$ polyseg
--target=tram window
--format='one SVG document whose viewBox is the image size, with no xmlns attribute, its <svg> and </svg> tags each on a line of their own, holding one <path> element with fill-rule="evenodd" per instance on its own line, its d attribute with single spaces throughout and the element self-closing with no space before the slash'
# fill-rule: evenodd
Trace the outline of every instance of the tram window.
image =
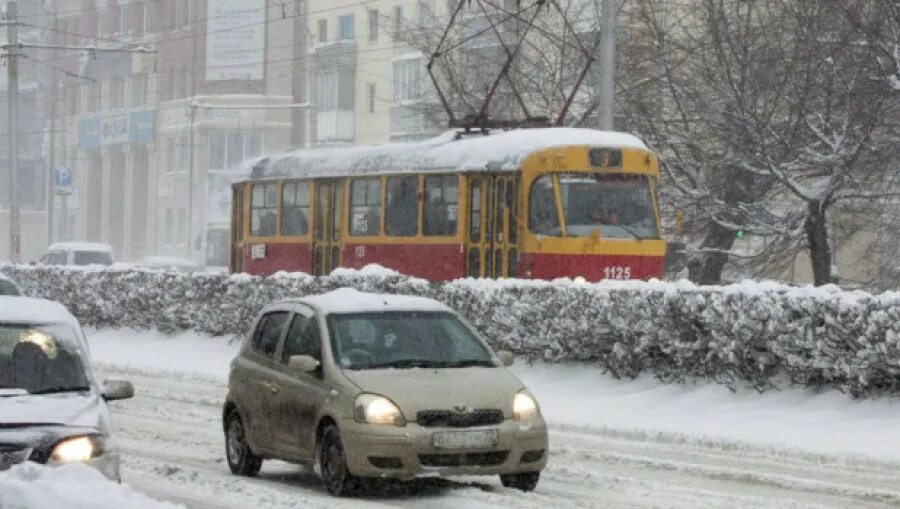
<svg viewBox="0 0 900 509">
<path fill-rule="evenodd" d="M 442 176 L 438 177 L 425 177 L 425 194 L 424 235 L 429 236 L 447 236 L 454 235 L 457 230 L 458 208 L 458 176 Z"/>
<path fill-rule="evenodd" d="M 481 238 L 482 197 L 481 192 L 481 182 L 477 180 L 473 180 L 471 184 L 470 199 L 470 205 L 471 209 L 470 216 L 470 242 L 479 242 Z"/>
<path fill-rule="evenodd" d="M 376 178 L 354 180 L 352 184 L 350 214 L 351 212 L 351 235 L 376 235 L 380 234 L 381 208 L 381 178 Z"/>
<path fill-rule="evenodd" d="M 255 236 L 271 236 L 276 234 L 277 190 L 277 184 L 258 184 L 253 186 L 252 190 L 251 209 L 251 234 Z"/>
<path fill-rule="evenodd" d="M 386 234 L 390 236 L 416 236 L 418 228 L 418 176 L 410 177 L 387 178 L 387 196 L 385 226 Z"/>
<path fill-rule="evenodd" d="M 532 232 L 539 235 L 556 236 L 560 236 L 561 233 L 551 177 L 549 176 L 543 176 L 533 183 L 531 190 L 529 208 L 530 208 L 529 221 L 529 226 Z"/>
<path fill-rule="evenodd" d="M 507 187 L 507 202 L 509 209 L 509 228 L 508 235 L 510 243 L 517 243 L 518 223 L 518 180 L 509 180 Z"/>
<path fill-rule="evenodd" d="M 282 195 L 281 222 L 281 233 L 284 235 L 290 235 L 299 236 L 308 234 L 309 202 L 309 188 L 307 182 L 284 183 Z"/>
<path fill-rule="evenodd" d="M 468 276 L 470 277 L 477 278 L 481 277 L 481 267 L 480 250 L 478 247 L 474 247 L 469 250 L 468 261 Z"/>
</svg>

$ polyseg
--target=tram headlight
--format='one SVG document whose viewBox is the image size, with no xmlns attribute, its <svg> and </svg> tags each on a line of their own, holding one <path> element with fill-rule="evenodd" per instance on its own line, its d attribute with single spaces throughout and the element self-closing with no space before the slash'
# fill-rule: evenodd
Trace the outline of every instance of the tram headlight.
<svg viewBox="0 0 900 509">
<path fill-rule="evenodd" d="M 582 285 L 587 284 L 587 279 L 582 276 L 576 276 L 573 280 L 574 284 L 578 285 Z"/>
</svg>

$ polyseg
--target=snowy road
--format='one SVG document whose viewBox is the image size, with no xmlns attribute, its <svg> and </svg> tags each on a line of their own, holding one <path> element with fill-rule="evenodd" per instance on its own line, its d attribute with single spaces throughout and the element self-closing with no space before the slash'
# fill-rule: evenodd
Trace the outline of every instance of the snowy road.
<svg viewBox="0 0 900 509">
<path fill-rule="evenodd" d="M 137 398 L 113 404 L 114 422 L 123 446 L 125 482 L 155 498 L 195 507 L 227 508 L 336 507 L 428 507 L 441 508 L 514 507 L 519 508 L 578 507 L 900 507 L 900 464 L 866 459 L 794 453 L 732 443 L 677 439 L 669 435 L 648 435 L 638 432 L 616 432 L 605 429 L 553 427 L 551 437 L 551 460 L 535 493 L 525 494 L 503 488 L 495 478 L 469 478 L 395 486 L 388 495 L 358 500 L 335 499 L 326 494 L 309 468 L 268 461 L 258 479 L 232 477 L 223 458 L 220 407 L 225 390 L 222 380 L 197 374 L 157 373 L 106 365 L 103 374 L 132 380 L 137 388 Z"/>
</svg>

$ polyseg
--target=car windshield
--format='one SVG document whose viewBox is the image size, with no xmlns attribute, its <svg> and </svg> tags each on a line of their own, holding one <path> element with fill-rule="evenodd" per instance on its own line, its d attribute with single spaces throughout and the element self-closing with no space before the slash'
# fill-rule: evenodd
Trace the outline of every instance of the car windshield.
<svg viewBox="0 0 900 509">
<path fill-rule="evenodd" d="M 646 176 L 572 173 L 562 173 L 554 176 L 547 175 L 538 179 L 532 186 L 530 202 L 530 230 L 536 234 L 550 236 L 562 236 L 553 182 L 558 179 L 559 195 L 566 225 L 566 235 L 570 237 L 589 237 L 596 233 L 604 237 L 621 238 L 659 238 L 649 180 Z"/>
<path fill-rule="evenodd" d="M 74 341 L 74 332 L 65 325 L 0 324 L 0 389 L 20 389 L 32 394 L 44 394 L 58 392 L 81 391 L 88 390 L 89 384 L 86 373 Z"/>
<path fill-rule="evenodd" d="M 20 292 L 16 285 L 10 281 L 0 278 L 0 296 L 19 296 Z"/>
<path fill-rule="evenodd" d="M 110 253 L 101 251 L 74 251 L 74 265 L 112 265 L 113 261 Z"/>
<path fill-rule="evenodd" d="M 435 312 L 382 312 L 370 313 L 331 315 L 328 320 L 332 349 L 336 363 L 342 367 L 352 369 L 400 368 L 417 367 L 440 367 L 495 366 L 492 355 L 479 339 L 454 314 Z"/>
</svg>

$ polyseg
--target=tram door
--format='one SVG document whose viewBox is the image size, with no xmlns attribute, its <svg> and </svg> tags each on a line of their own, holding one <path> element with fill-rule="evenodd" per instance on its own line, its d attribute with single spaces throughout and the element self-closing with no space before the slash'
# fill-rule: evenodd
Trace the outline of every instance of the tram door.
<svg viewBox="0 0 900 509">
<path fill-rule="evenodd" d="M 518 178 L 509 176 L 469 176 L 469 216 L 467 267 L 467 275 L 471 277 L 486 277 L 493 278 L 515 276 L 518 257 Z"/>
<path fill-rule="evenodd" d="M 231 273 L 235 273 L 242 272 L 244 267 L 244 243 L 243 239 L 244 229 L 244 203 L 243 198 L 244 184 L 237 184 L 233 186 L 232 210 L 231 229 L 231 255 L 229 267 Z"/>
<path fill-rule="evenodd" d="M 339 181 L 316 181 L 315 226 L 313 240 L 314 275 L 326 275 L 336 268 L 340 266 L 341 212 L 341 186 Z"/>
</svg>

